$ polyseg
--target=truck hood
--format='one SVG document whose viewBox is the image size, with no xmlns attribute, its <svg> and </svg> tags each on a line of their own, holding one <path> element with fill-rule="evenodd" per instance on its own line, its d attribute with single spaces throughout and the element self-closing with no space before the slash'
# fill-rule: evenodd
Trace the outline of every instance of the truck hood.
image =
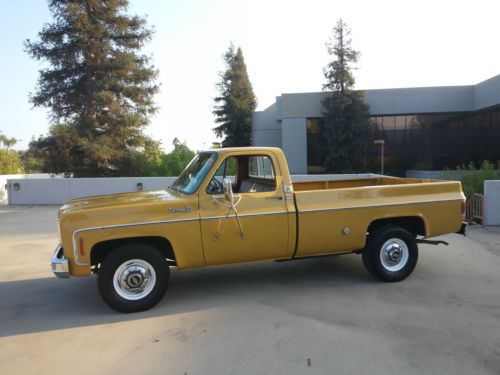
<svg viewBox="0 0 500 375">
<path fill-rule="evenodd" d="M 59 217 L 67 213 L 78 211 L 84 211 L 102 208 L 108 208 L 138 205 L 143 205 L 153 203 L 179 202 L 185 199 L 183 195 L 177 192 L 169 190 L 159 190 L 155 191 L 150 191 L 105 195 L 81 198 L 72 200 L 64 204 L 59 211 Z"/>
<path fill-rule="evenodd" d="M 198 195 L 187 195 L 171 190 L 160 190 L 156 191 L 149 191 L 107 195 L 82 198 L 69 201 L 59 209 L 59 228 L 63 245 L 69 248 L 72 244 L 72 237 L 76 231 L 92 228 L 99 228 L 128 225 L 129 224 L 163 222 L 181 220 L 195 220 L 199 218 L 198 207 Z"/>
</svg>

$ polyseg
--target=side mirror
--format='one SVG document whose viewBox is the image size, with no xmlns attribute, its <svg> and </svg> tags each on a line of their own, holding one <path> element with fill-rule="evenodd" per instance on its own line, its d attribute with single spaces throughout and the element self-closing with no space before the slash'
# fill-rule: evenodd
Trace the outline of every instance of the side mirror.
<svg viewBox="0 0 500 375">
<path fill-rule="evenodd" d="M 232 186 L 232 182 L 230 178 L 224 178 L 223 181 L 224 198 L 226 203 L 222 203 L 213 197 L 213 202 L 218 205 L 222 206 L 224 208 L 228 209 L 227 215 L 219 217 L 219 223 L 217 229 L 217 231 L 214 236 L 214 240 L 218 239 L 221 233 L 223 224 L 228 217 L 232 210 L 233 211 L 237 221 L 240 232 L 240 236 L 243 240 L 244 234 L 243 230 L 238 213 L 236 209 L 236 205 L 240 202 L 241 196 L 236 196 L 236 201 L 233 193 Z"/>
<path fill-rule="evenodd" d="M 228 178 L 224 178 L 223 182 L 224 196 L 225 200 L 232 206 L 234 202 L 234 197 L 232 187 L 232 181 Z"/>
</svg>

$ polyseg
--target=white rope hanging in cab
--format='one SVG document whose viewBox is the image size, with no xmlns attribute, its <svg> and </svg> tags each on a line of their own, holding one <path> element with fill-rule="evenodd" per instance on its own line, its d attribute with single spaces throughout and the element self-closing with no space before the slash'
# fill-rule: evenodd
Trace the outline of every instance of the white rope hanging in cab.
<svg viewBox="0 0 500 375">
<path fill-rule="evenodd" d="M 219 202 L 214 196 L 213 201 L 214 203 L 228 209 L 228 211 L 224 217 L 220 217 L 218 225 L 217 230 L 214 236 L 214 241 L 217 241 L 221 234 L 224 224 L 233 210 L 235 215 L 240 233 L 240 237 L 243 238 L 244 234 L 243 230 L 236 207 L 241 200 L 241 196 L 234 196 L 232 189 L 232 183 L 230 179 L 226 178 L 223 181 L 225 201 L 226 203 Z"/>
</svg>

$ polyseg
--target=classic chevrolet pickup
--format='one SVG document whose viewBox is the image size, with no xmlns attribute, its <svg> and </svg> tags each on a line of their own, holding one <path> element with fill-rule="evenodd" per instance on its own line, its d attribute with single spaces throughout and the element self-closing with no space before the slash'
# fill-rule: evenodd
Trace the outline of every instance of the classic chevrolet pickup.
<svg viewBox="0 0 500 375">
<path fill-rule="evenodd" d="M 58 277 L 97 275 L 99 290 L 104 300 L 113 308 L 124 313 L 146 310 L 158 303 L 165 293 L 169 282 L 169 265 L 180 269 L 265 260 L 284 260 L 345 253 L 361 253 L 365 268 L 371 275 L 385 281 L 399 281 L 406 278 L 414 269 L 418 255 L 417 243 L 424 238 L 464 231 L 464 196 L 459 182 L 407 179 L 384 177 L 303 182 L 292 183 L 284 153 L 278 148 L 228 148 L 198 153 L 171 186 L 163 190 L 109 195 L 77 199 L 64 204 L 59 211 L 60 244 L 52 257 L 52 270 Z"/>
</svg>

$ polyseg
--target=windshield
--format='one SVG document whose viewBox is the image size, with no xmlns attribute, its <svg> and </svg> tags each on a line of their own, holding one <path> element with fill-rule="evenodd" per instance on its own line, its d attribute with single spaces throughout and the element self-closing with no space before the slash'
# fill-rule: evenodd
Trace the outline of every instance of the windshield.
<svg viewBox="0 0 500 375">
<path fill-rule="evenodd" d="M 185 194 L 193 194 L 198 188 L 213 165 L 217 158 L 217 154 L 213 152 L 204 152 L 196 155 L 175 181 L 171 187 L 173 189 L 181 192 Z"/>
</svg>

